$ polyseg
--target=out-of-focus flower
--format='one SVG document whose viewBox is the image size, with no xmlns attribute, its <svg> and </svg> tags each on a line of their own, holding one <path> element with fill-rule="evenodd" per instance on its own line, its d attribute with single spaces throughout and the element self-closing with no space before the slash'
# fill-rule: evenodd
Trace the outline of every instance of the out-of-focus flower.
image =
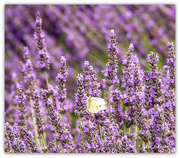
<svg viewBox="0 0 180 158">
<path fill-rule="evenodd" d="M 169 78 L 170 76 L 169 80 L 170 88 L 172 88 L 170 89 L 175 88 L 175 52 L 173 42 L 172 43 L 168 43 L 168 45 L 167 45 L 169 49 L 167 63 L 169 67 Z"/>
<path fill-rule="evenodd" d="M 34 34 L 34 38 L 37 42 L 38 51 L 39 59 L 39 68 L 44 71 L 47 71 L 45 70 L 49 69 L 50 65 L 49 55 L 48 55 L 45 43 L 46 43 L 45 40 L 45 35 L 43 31 L 42 30 L 42 20 L 40 16 L 40 14 L 41 13 L 37 12 L 36 17 L 36 29 Z"/>
</svg>

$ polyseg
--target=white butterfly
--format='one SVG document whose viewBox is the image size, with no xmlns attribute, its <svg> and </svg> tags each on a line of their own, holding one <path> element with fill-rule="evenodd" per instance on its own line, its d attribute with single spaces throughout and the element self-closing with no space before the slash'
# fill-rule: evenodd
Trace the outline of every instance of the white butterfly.
<svg viewBox="0 0 180 158">
<path fill-rule="evenodd" d="M 105 100 L 101 98 L 96 97 L 92 97 L 90 96 L 87 100 L 87 108 L 89 112 L 94 113 L 98 113 L 99 111 L 107 109 L 106 104 L 107 104 L 106 100 Z"/>
</svg>

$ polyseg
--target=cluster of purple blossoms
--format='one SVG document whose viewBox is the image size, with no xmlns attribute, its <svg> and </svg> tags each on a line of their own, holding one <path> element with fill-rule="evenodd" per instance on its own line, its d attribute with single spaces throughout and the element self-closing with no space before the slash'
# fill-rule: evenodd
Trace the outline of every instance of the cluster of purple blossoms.
<svg viewBox="0 0 180 158">
<path fill-rule="evenodd" d="M 117 46 L 117 37 L 113 29 L 112 28 L 110 38 L 109 42 L 111 42 L 108 45 L 107 52 L 111 54 L 109 54 L 109 59 L 107 64 L 106 65 L 107 68 L 106 69 L 104 75 L 106 79 L 106 84 L 108 87 L 112 85 L 113 85 L 114 81 L 115 76 L 116 78 L 118 65 L 117 62 L 117 55 L 118 51 Z"/>
<path fill-rule="evenodd" d="M 63 107 L 63 103 L 66 98 L 67 93 L 66 90 L 65 84 L 68 73 L 67 69 L 65 68 L 67 67 L 66 64 L 66 60 L 64 56 L 61 56 L 60 63 L 60 69 L 58 75 L 57 73 L 56 81 L 58 85 L 57 96 L 58 101 L 61 102 L 62 106 L 60 108 L 60 112 L 64 113 L 65 112 Z"/>
<path fill-rule="evenodd" d="M 119 127 L 122 128 L 124 124 L 123 119 L 123 110 L 121 101 L 122 97 L 121 91 L 119 90 L 114 90 L 114 92 L 113 90 L 111 94 L 112 98 L 112 102 L 114 103 L 114 120 L 118 125 L 119 123 Z"/>
<path fill-rule="evenodd" d="M 63 150 L 65 152 L 72 152 L 74 149 L 72 139 L 71 133 L 70 133 L 68 128 L 65 128 L 65 127 L 63 124 L 65 123 L 60 120 L 63 118 L 60 118 L 58 113 L 54 108 L 52 103 L 52 99 L 51 99 L 47 96 L 51 96 L 51 91 L 46 90 L 42 90 L 42 96 L 45 103 L 46 108 L 49 118 L 49 119 L 52 124 L 54 128 L 54 132 L 55 134 L 54 136 L 56 141 L 60 143 L 61 145 L 61 150 Z"/>
<path fill-rule="evenodd" d="M 91 70 L 93 67 L 89 65 L 89 61 L 85 61 L 84 64 L 83 71 L 83 75 L 82 73 L 83 77 L 83 81 L 84 89 L 87 94 L 89 93 L 88 88 L 89 90 L 90 75 L 90 74 L 92 70 Z"/>
<path fill-rule="evenodd" d="M 49 69 L 50 65 L 49 55 L 48 55 L 45 43 L 45 35 L 43 31 L 42 30 L 42 20 L 40 16 L 40 15 L 39 11 L 36 15 L 36 30 L 34 34 L 34 38 L 37 42 L 38 51 L 39 59 L 39 68 L 44 71 L 47 71 L 45 70 Z"/>
<path fill-rule="evenodd" d="M 122 61 L 125 66 L 124 70 L 123 68 L 122 71 L 123 75 L 122 82 L 121 86 L 124 91 L 123 97 L 124 99 L 124 105 L 129 106 L 133 105 L 132 104 L 133 95 L 134 89 L 134 66 L 135 66 L 133 61 L 132 58 L 133 58 L 132 55 L 133 50 L 134 52 L 134 48 L 133 44 L 130 44 L 128 50 L 128 52 L 126 54 L 126 59 Z"/>
<path fill-rule="evenodd" d="M 89 120 L 83 120 L 83 123 L 82 128 L 84 132 L 84 142 L 85 152 L 88 153 L 99 153 L 103 151 L 101 140 L 95 124 Z"/>
<path fill-rule="evenodd" d="M 33 66 L 29 56 L 29 51 L 28 47 L 24 47 L 24 52 L 23 57 L 25 61 L 25 63 L 23 63 L 21 62 L 19 67 L 19 71 L 22 73 L 23 79 L 23 84 L 25 92 L 28 97 L 32 98 L 33 92 L 35 88 L 36 78 L 36 76 L 33 70 Z"/>
<path fill-rule="evenodd" d="M 71 72 L 67 70 L 66 60 L 65 56 L 61 56 L 60 61 L 60 69 L 54 82 L 48 79 L 46 72 L 50 67 L 49 57 L 46 50 L 44 33 L 42 31 L 42 20 L 37 12 L 36 21 L 36 31 L 34 35 L 36 40 L 39 53 L 39 66 L 41 70 L 45 71 L 44 78 L 46 78 L 47 85 L 42 87 L 39 81 L 35 82 L 39 74 L 35 75 L 33 64 L 30 59 L 31 55 L 29 49 L 25 47 L 23 55 L 24 64 L 21 61 L 19 69 L 23 76 L 16 82 L 16 87 L 12 87 L 13 92 L 11 98 L 17 98 L 11 101 L 14 106 L 6 109 L 6 116 L 13 116 L 13 118 L 6 119 L 5 128 L 5 152 L 14 153 L 110 153 L 175 153 L 175 136 L 176 132 L 175 127 L 175 53 L 173 43 L 168 43 L 169 54 L 167 61 L 167 65 L 164 65 L 162 74 L 158 67 L 159 55 L 152 52 L 148 53 L 147 61 L 151 69 L 145 71 L 141 69 L 141 64 L 134 52 L 134 44 L 130 44 L 123 63 L 122 76 L 119 78 L 118 69 L 118 53 L 117 37 L 113 29 L 111 31 L 109 43 L 107 48 L 109 55 L 109 59 L 106 65 L 106 70 L 102 72 L 105 78 L 100 80 L 98 73 L 88 61 L 84 61 L 84 66 L 81 73 L 77 74 L 77 90 L 74 96 L 74 100 L 69 101 L 67 85 L 66 81 Z M 95 114 L 88 111 L 87 106 L 87 101 L 88 97 L 96 97 L 96 102 L 89 106 L 101 106 L 101 100 L 108 108 L 104 110 L 100 110 Z M 73 108 L 68 110 L 72 103 Z"/>
<path fill-rule="evenodd" d="M 175 52 L 173 43 L 168 43 L 167 45 L 169 49 L 168 57 L 167 62 L 168 67 L 169 65 L 169 78 L 170 76 L 169 83 L 171 88 L 175 88 Z"/>
<path fill-rule="evenodd" d="M 18 111 L 19 109 L 18 118 L 18 125 L 22 127 L 25 127 L 26 125 L 26 106 L 25 104 L 26 96 L 23 91 L 22 85 L 21 83 L 17 83 L 16 85 L 17 91 L 16 100 L 17 98 L 18 106 Z"/>
<path fill-rule="evenodd" d="M 83 74 L 84 82 L 83 80 L 85 92 L 88 94 L 89 94 L 89 96 L 95 97 L 99 97 L 101 93 L 100 88 L 100 84 L 97 79 L 97 75 L 95 70 L 94 70 L 92 65 L 89 65 L 89 61 L 85 61 L 84 63 Z"/>
<path fill-rule="evenodd" d="M 84 87 L 83 81 L 84 79 L 83 80 L 83 76 L 82 74 L 78 74 L 77 79 L 77 83 L 78 89 L 76 94 L 75 95 L 75 114 L 78 116 L 83 117 L 85 115 L 86 111 L 87 98 Z"/>
<path fill-rule="evenodd" d="M 42 115 L 40 111 L 40 106 L 39 104 L 40 96 L 38 92 L 34 92 L 33 95 L 34 107 L 33 105 L 34 113 L 35 114 L 33 114 L 35 118 L 37 129 L 39 139 L 40 139 L 44 136 L 43 135 L 45 128 L 44 121 Z"/>
<path fill-rule="evenodd" d="M 159 53 L 161 60 L 165 62 L 168 56 L 168 52 L 164 46 L 170 41 L 174 41 L 175 37 L 175 5 L 160 4 L 156 5 L 45 5 L 5 5 L 5 61 L 5 84 L 6 82 L 5 91 L 6 107 L 12 104 L 9 95 L 14 92 L 9 90 L 13 87 L 14 81 L 18 79 L 20 74 L 17 70 L 17 67 L 22 59 L 22 46 L 26 45 L 30 50 L 31 61 L 34 66 L 35 72 L 38 72 L 38 80 L 40 81 L 41 87 L 44 87 L 45 76 L 39 72 L 38 66 L 36 66 L 37 60 L 37 52 L 36 43 L 31 36 L 35 26 L 33 21 L 38 9 L 43 20 L 43 29 L 46 36 L 46 46 L 51 58 L 51 70 L 46 73 L 51 80 L 56 76 L 59 65 L 59 60 L 60 56 L 66 56 L 69 72 L 68 83 L 76 84 L 76 75 L 72 74 L 78 69 L 79 70 L 78 66 L 82 64 L 82 61 L 89 60 L 97 72 L 97 74 L 103 69 L 106 62 L 106 53 L 104 53 L 104 46 L 109 38 L 109 29 L 114 28 L 116 32 L 119 50 L 117 54 L 119 69 L 121 66 L 121 62 L 125 57 L 125 53 L 130 41 L 133 43 L 135 51 L 139 58 L 142 69 L 146 67 L 146 62 L 145 60 L 146 54 L 149 50 L 153 50 Z M 66 87 L 69 92 L 68 94 L 72 99 L 77 87 L 67 85 Z"/>
<path fill-rule="evenodd" d="M 26 147 L 24 143 L 20 138 L 20 137 L 15 129 L 7 122 L 5 125 L 5 131 L 7 134 L 8 140 L 7 140 L 10 145 L 10 152 L 19 153 L 25 153 L 26 149 Z M 11 151 L 11 147 L 12 149 L 14 151 Z"/>
</svg>

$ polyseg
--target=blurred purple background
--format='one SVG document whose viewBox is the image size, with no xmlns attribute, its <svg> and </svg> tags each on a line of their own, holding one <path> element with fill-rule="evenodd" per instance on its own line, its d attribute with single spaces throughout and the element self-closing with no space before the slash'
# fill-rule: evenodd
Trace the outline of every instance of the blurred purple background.
<svg viewBox="0 0 180 158">
<path fill-rule="evenodd" d="M 5 103 L 7 108 L 9 104 L 13 104 L 14 94 L 14 82 L 21 80 L 21 75 L 18 69 L 20 61 L 23 61 L 23 47 L 28 46 L 30 50 L 31 60 L 32 60 L 37 77 L 39 87 L 45 87 L 45 78 L 44 73 L 38 70 L 37 63 L 37 50 L 36 41 L 32 38 L 35 30 L 35 18 L 37 11 L 39 11 L 43 21 L 43 29 L 45 33 L 47 50 L 50 56 L 51 66 L 48 72 L 49 81 L 52 85 L 55 81 L 56 74 L 59 70 L 59 61 L 62 54 L 67 60 L 68 72 L 68 76 L 66 85 L 67 87 L 68 98 L 74 99 L 74 94 L 77 89 L 76 84 L 76 79 L 77 73 L 82 72 L 81 68 L 82 68 L 84 61 L 89 60 L 91 65 L 93 65 L 99 75 L 99 79 L 102 77 L 101 70 L 105 69 L 105 65 L 108 59 L 108 54 L 106 49 L 111 29 L 115 29 L 115 33 L 117 34 L 117 38 L 119 51 L 117 56 L 119 61 L 119 73 L 121 75 L 122 61 L 125 57 L 129 44 L 133 43 L 135 48 L 135 52 L 138 56 L 142 66 L 145 70 L 147 68 L 146 59 L 148 51 L 154 51 L 155 53 L 159 53 L 160 59 L 159 67 L 162 68 L 163 62 L 165 64 L 168 52 L 167 42 L 175 42 L 175 5 L 6 5 L 5 8 L 5 97 Z"/>
</svg>

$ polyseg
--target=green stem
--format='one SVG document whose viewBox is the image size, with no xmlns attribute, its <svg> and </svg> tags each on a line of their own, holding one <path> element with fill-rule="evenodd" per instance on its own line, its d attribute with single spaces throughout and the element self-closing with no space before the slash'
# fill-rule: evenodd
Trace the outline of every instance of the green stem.
<svg viewBox="0 0 180 158">
<path fill-rule="evenodd" d="M 129 134 L 131 134 L 131 127 L 129 127 Z"/>
<path fill-rule="evenodd" d="M 140 141 L 138 136 L 137 139 L 137 152 L 140 153 Z"/>
<path fill-rule="evenodd" d="M 139 140 L 140 138 L 140 142 L 139 153 L 142 145 L 142 141 L 140 137 Z"/>
<path fill-rule="evenodd" d="M 79 121 L 80 131 L 82 140 L 83 150 L 85 154 L 84 140 L 83 134 L 82 131 L 81 125 L 80 114 L 79 116 Z"/>
<path fill-rule="evenodd" d="M 41 138 L 38 138 L 38 134 L 37 129 L 35 117 L 33 115 L 33 111 L 34 113 L 32 106 L 31 108 L 33 123 L 33 125 L 35 133 L 35 138 L 37 145 L 39 141 L 41 148 L 42 148 L 46 146 L 46 134 L 44 131 L 43 134 L 42 133 Z M 30 103 L 31 105 L 32 101 L 30 98 Z"/>
<path fill-rule="evenodd" d="M 142 138 L 138 137 L 138 151 L 140 154 L 141 143 L 141 139 Z M 138 129 L 140 128 L 137 128 L 138 134 L 140 130 Z"/>
<path fill-rule="evenodd" d="M 31 113 L 32 113 L 31 118 L 32 116 L 34 130 L 35 136 L 35 140 L 38 145 L 38 139 L 37 128 L 35 119 L 33 115 L 32 101 L 30 98 Z M 40 140 L 39 141 L 40 143 Z M 42 149 L 42 146 L 41 147 Z"/>
<path fill-rule="evenodd" d="M 148 109 L 147 111 L 147 130 L 148 134 L 147 132 L 148 136 L 148 154 L 150 152 L 149 143 L 149 118 Z"/>
<path fill-rule="evenodd" d="M 126 126 L 124 124 L 123 129 L 123 136 L 125 136 Z"/>
<path fill-rule="evenodd" d="M 46 133 L 47 132 L 43 131 L 43 135 L 42 136 L 44 144 L 45 147 L 46 145 Z"/>
<path fill-rule="evenodd" d="M 110 96 L 111 98 L 110 91 L 110 85 L 108 88 L 108 95 L 109 107 L 109 121 L 111 121 L 111 116 L 110 103 Z"/>
<path fill-rule="evenodd" d="M 138 148 L 137 147 L 138 142 L 136 142 L 137 140 L 137 126 L 135 124 L 135 136 L 134 147 Z"/>
<path fill-rule="evenodd" d="M 49 86 L 48 79 L 46 71 L 44 71 L 46 80 L 47 88 L 48 90 L 49 88 Z"/>
<path fill-rule="evenodd" d="M 143 140 L 142 144 L 143 142 L 143 147 L 145 147 L 145 142 Z"/>
<path fill-rule="evenodd" d="M 102 143 L 103 141 L 101 130 L 101 127 L 99 123 L 99 129 L 101 140 Z"/>
<path fill-rule="evenodd" d="M 62 153 L 64 153 L 63 150 L 62 143 L 60 141 L 60 145 Z M 56 141 L 56 145 L 58 145 L 57 140 Z"/>
<path fill-rule="evenodd" d="M 46 71 L 44 71 L 46 80 L 47 88 L 49 91 L 49 84 L 47 75 Z M 44 131 L 45 145 L 46 143 L 46 131 Z M 50 98 L 51 98 L 51 97 L 50 96 Z"/>
</svg>

